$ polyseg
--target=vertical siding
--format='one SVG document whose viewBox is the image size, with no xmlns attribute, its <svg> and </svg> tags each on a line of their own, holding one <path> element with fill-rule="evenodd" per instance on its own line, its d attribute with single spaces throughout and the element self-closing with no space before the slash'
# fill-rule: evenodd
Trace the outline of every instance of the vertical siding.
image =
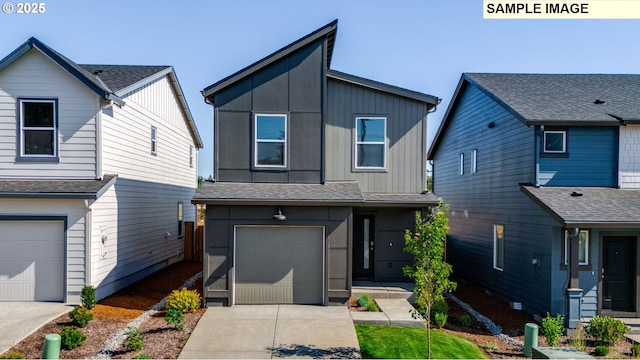
<svg viewBox="0 0 640 360">
<path fill-rule="evenodd" d="M 87 87 L 37 50 L 33 49 L 9 67 L 0 72 L 0 178 L 64 178 L 91 179 L 96 178 L 96 115 L 99 108 L 98 96 L 90 91 Z M 58 100 L 58 137 L 59 163 L 37 162 L 16 162 L 18 133 L 18 107 L 17 98 L 34 97 L 53 98 Z"/>
<path fill-rule="evenodd" d="M 618 127 L 568 127 L 567 132 L 567 147 L 568 157 L 546 157 L 542 153 L 539 160 L 540 166 L 539 182 L 543 186 L 598 186 L 617 187 L 618 145 Z"/>
<path fill-rule="evenodd" d="M 528 128 L 504 109 L 473 86 L 468 84 L 462 91 L 446 132 L 434 157 L 434 192 L 451 205 L 448 259 L 453 263 L 455 274 L 474 281 L 513 300 L 522 302 L 525 310 L 534 313 L 549 310 L 551 297 L 551 245 L 555 238 L 550 226 L 556 225 L 544 211 L 526 197 L 520 190 L 519 183 L 531 183 L 534 179 L 534 128 Z M 493 224 L 504 224 L 504 271 L 493 269 Z M 477 173 L 471 174 L 471 151 L 477 149 Z M 459 175 L 459 153 L 465 154 L 464 175 Z M 541 265 L 536 267 L 530 263 L 533 258 L 539 259 Z M 491 121 L 496 125 L 492 129 L 487 126 Z"/>
<path fill-rule="evenodd" d="M 194 193 L 193 188 L 133 180 L 119 177 L 114 185 L 91 206 L 93 215 L 92 222 L 91 254 L 92 274 L 91 284 L 97 287 L 97 297 L 102 298 L 162 267 L 181 259 L 184 254 L 184 240 L 178 237 L 178 224 L 177 217 L 179 200 L 183 202 L 183 221 L 195 221 L 195 206 L 191 205 L 190 200 Z M 106 255 L 102 256 L 100 249 L 101 235 L 100 228 L 107 228 L 107 238 Z"/>
<path fill-rule="evenodd" d="M 622 188 L 636 189 L 640 188 L 640 125 L 628 125 L 619 127 L 619 158 L 618 162 L 619 166 L 619 186 Z"/>
<path fill-rule="evenodd" d="M 425 105 L 417 102 L 332 79 L 328 80 L 328 111 L 326 123 L 326 181 L 344 181 L 357 180 L 359 185 L 364 192 L 414 193 L 423 191 L 425 187 L 423 172 L 425 160 L 425 138 L 423 123 L 427 116 Z M 383 116 L 387 117 L 387 170 L 383 171 L 354 171 L 354 145 L 355 117 L 360 115 Z"/>
<path fill-rule="evenodd" d="M 57 216 L 67 216 L 67 231 L 65 240 L 67 249 L 66 257 L 65 261 L 66 265 L 66 281 L 67 287 L 64 292 L 68 303 L 78 303 L 80 299 L 80 292 L 86 281 L 85 276 L 86 261 L 85 254 L 85 219 L 86 211 L 83 200 L 70 200 L 52 199 L 48 200 L 40 199 L 0 199 L 0 215 L 20 215 Z"/>
</svg>

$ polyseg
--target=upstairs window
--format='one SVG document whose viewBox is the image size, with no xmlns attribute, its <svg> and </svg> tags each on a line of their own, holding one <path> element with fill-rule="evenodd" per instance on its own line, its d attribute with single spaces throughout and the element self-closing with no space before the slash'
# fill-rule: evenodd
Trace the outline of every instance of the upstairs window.
<svg viewBox="0 0 640 360">
<path fill-rule="evenodd" d="M 459 156 L 459 175 L 464 175 L 464 153 L 460 153 Z"/>
<path fill-rule="evenodd" d="M 156 155 L 157 153 L 157 128 L 152 126 L 151 129 L 151 153 L 152 155 Z"/>
<path fill-rule="evenodd" d="M 357 117 L 355 126 L 356 130 L 355 151 L 355 169 L 386 169 L 386 118 L 382 117 Z"/>
<path fill-rule="evenodd" d="M 19 100 L 20 108 L 20 130 L 21 144 L 20 155 L 26 157 L 53 157 L 57 156 L 57 101 L 52 99 L 51 100 L 39 99 L 23 99 Z"/>
<path fill-rule="evenodd" d="M 254 133 L 254 166 L 259 167 L 267 167 L 282 168 L 287 166 L 286 162 L 287 140 L 287 116 L 280 114 L 255 114 Z"/>
<path fill-rule="evenodd" d="M 473 149 L 475 150 L 472 150 L 471 169 L 471 173 L 477 173 L 477 149 Z"/>
<path fill-rule="evenodd" d="M 189 166 L 192 167 L 193 167 L 194 163 L 194 150 L 193 146 L 190 145 L 189 148 Z"/>
<path fill-rule="evenodd" d="M 543 153 L 558 154 L 566 153 L 566 131 L 562 130 L 545 130 L 543 134 Z"/>
</svg>

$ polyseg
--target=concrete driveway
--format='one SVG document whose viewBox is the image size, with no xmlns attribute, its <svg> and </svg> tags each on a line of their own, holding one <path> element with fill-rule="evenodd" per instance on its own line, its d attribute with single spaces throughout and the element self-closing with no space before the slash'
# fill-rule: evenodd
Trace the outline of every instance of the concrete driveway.
<svg viewBox="0 0 640 360">
<path fill-rule="evenodd" d="M 73 309 L 72 306 L 60 303 L 48 302 L 0 302 L 0 354 L 5 352 L 17 343 L 47 323 L 53 320 L 59 316 Z"/>
<path fill-rule="evenodd" d="M 360 358 L 360 350 L 352 319 L 346 306 L 327 307 L 323 306 L 283 305 L 238 305 L 231 307 L 209 307 L 200 320 L 178 358 L 185 359 L 222 358 L 260 358 L 265 359 L 290 357 L 323 358 Z"/>
</svg>

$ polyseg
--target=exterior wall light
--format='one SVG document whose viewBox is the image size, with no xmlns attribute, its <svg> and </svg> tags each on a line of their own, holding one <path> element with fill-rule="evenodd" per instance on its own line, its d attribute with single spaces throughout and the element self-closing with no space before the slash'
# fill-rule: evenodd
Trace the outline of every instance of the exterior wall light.
<svg viewBox="0 0 640 360">
<path fill-rule="evenodd" d="M 277 221 L 284 221 L 287 219 L 285 215 L 284 216 L 282 207 L 278 207 L 277 210 L 277 212 L 273 215 L 273 219 Z"/>
</svg>

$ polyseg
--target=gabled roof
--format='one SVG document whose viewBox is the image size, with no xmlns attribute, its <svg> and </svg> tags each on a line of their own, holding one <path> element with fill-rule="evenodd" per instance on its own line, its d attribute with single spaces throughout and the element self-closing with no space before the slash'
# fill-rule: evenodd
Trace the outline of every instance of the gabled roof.
<svg viewBox="0 0 640 360">
<path fill-rule="evenodd" d="M 548 213 L 564 226 L 569 228 L 574 227 L 636 227 L 640 226 L 640 189 L 626 189 L 591 187 L 536 187 L 529 185 L 522 185 L 521 190 Z"/>
<path fill-rule="evenodd" d="M 198 132 L 193 118 L 186 102 L 185 98 L 172 66 L 107 65 L 80 65 L 54 50 L 34 37 L 32 37 L 0 61 L 0 72 L 15 62 L 32 49 L 36 49 L 67 71 L 103 99 L 111 101 L 122 106 L 126 103 L 122 97 L 134 89 L 168 75 L 173 85 L 182 108 L 185 114 L 191 134 L 197 147 L 202 148 L 202 141 Z"/>
<path fill-rule="evenodd" d="M 434 96 L 407 89 L 368 79 L 334 70 L 328 70 L 327 77 L 346 82 L 355 84 L 364 87 L 388 93 L 426 103 L 430 105 L 429 108 L 432 108 L 439 104 L 440 99 Z"/>
<path fill-rule="evenodd" d="M 282 59 L 296 51 L 312 43 L 325 37 L 327 38 L 327 43 L 326 66 L 329 67 L 331 62 L 337 29 L 338 20 L 334 20 L 328 24 L 301 38 L 254 63 L 219 81 L 207 87 L 202 91 L 202 95 L 213 104 L 213 95 L 219 91 L 243 79 L 268 66 Z"/>
<path fill-rule="evenodd" d="M 115 181 L 118 175 L 105 175 L 102 179 L 98 180 L 0 180 L 0 198 L 53 198 L 76 199 L 98 199 Z"/>
<path fill-rule="evenodd" d="M 494 100 L 526 125 L 548 125 L 569 126 L 574 125 L 597 126 L 615 126 L 624 123 L 640 122 L 640 75 L 616 74 L 507 74 L 485 73 L 464 73 L 461 78 L 429 151 L 428 158 L 432 158 L 458 104 L 459 97 L 467 86 L 472 85 Z"/>
</svg>

